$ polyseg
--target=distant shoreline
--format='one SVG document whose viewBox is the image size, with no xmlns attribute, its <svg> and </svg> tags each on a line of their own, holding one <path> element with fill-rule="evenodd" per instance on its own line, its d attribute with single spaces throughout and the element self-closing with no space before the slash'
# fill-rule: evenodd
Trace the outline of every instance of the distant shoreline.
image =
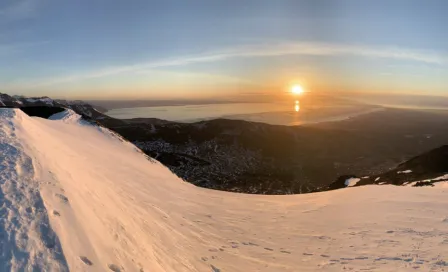
<svg viewBox="0 0 448 272">
<path fill-rule="evenodd" d="M 323 104 L 306 106 L 298 111 L 295 111 L 294 105 L 290 103 L 228 103 L 226 104 L 216 104 L 171 106 L 145 107 L 116 109 L 108 111 L 105 113 L 111 117 L 124 120 L 137 118 L 139 119 L 152 118 L 170 121 L 172 122 L 189 123 L 208 120 L 221 119 L 242 120 L 252 122 L 257 122 L 275 125 L 280 125 L 293 126 L 316 123 L 325 122 L 337 121 L 349 119 L 359 115 L 375 112 L 384 109 L 381 107 L 366 105 L 334 104 Z"/>
<path fill-rule="evenodd" d="M 108 111 L 120 109 L 126 109 L 148 107 L 155 107 L 178 106 L 200 105 L 217 104 L 242 103 L 257 103 L 259 102 L 241 101 L 217 100 L 145 100 L 141 101 L 137 100 L 125 101 L 114 101 L 92 100 L 83 100 L 88 103 L 105 109 Z"/>
</svg>

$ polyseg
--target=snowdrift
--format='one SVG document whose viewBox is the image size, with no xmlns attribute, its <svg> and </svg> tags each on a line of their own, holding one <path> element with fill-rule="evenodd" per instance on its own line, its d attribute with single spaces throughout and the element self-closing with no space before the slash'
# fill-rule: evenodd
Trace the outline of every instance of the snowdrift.
<svg viewBox="0 0 448 272">
<path fill-rule="evenodd" d="M 158 162 L 149 160 L 133 146 L 106 130 L 92 125 L 82 125 L 70 112 L 53 117 L 49 120 L 28 116 L 19 110 L 0 108 L 0 179 L 1 183 L 0 200 L 1 214 L 0 235 L 7 238 L 1 240 L 0 271 L 18 270 L 79 271 L 317 271 L 363 270 L 382 271 L 408 271 L 413 268 L 436 271 L 448 268 L 448 208 L 447 188 L 420 188 L 385 186 L 366 186 L 328 192 L 293 196 L 269 196 L 237 194 L 199 188 L 181 180 Z"/>
</svg>

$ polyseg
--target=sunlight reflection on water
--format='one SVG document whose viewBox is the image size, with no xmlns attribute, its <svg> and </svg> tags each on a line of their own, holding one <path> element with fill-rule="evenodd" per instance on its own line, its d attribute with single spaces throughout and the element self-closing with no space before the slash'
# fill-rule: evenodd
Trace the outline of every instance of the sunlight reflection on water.
<svg viewBox="0 0 448 272">
<path fill-rule="evenodd" d="M 295 107 L 294 108 L 295 112 L 299 112 L 300 108 L 299 100 L 296 100 L 295 103 Z"/>
</svg>

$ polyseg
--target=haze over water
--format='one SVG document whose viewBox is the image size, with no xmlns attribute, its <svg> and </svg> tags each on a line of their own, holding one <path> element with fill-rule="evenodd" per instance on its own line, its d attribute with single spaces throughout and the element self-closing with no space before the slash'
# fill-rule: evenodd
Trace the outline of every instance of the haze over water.
<svg viewBox="0 0 448 272">
<path fill-rule="evenodd" d="M 370 112 L 379 108 L 360 104 L 351 104 L 343 103 L 331 104 L 325 103 L 314 105 L 302 103 L 298 100 L 292 100 L 288 102 L 260 103 L 237 103 L 215 104 L 193 105 L 144 107 L 114 109 L 105 113 L 112 117 L 120 119 L 143 118 L 154 118 L 172 121 L 187 122 L 192 122 L 211 119 L 221 118 L 242 120 L 266 123 L 280 125 L 299 125 L 309 123 L 338 120 L 344 119 L 364 113 Z"/>
</svg>

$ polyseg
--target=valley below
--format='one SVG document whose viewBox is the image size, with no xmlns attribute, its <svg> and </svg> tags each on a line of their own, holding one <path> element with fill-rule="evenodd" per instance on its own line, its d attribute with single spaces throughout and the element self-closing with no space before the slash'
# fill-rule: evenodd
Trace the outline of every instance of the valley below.
<svg viewBox="0 0 448 272">
<path fill-rule="evenodd" d="M 221 119 L 189 123 L 167 122 L 156 119 L 138 119 L 120 120 L 118 125 L 108 123 L 108 127 L 132 142 L 147 154 L 163 163 L 181 178 L 198 186 L 227 191 L 261 194 L 289 194 L 306 193 L 320 190 L 343 175 L 359 175 L 366 176 L 378 174 L 391 170 L 401 163 L 415 156 L 448 143 L 448 115 L 445 111 L 427 110 L 388 109 L 374 112 L 339 121 L 293 126 L 270 125 L 261 123 Z"/>
</svg>

